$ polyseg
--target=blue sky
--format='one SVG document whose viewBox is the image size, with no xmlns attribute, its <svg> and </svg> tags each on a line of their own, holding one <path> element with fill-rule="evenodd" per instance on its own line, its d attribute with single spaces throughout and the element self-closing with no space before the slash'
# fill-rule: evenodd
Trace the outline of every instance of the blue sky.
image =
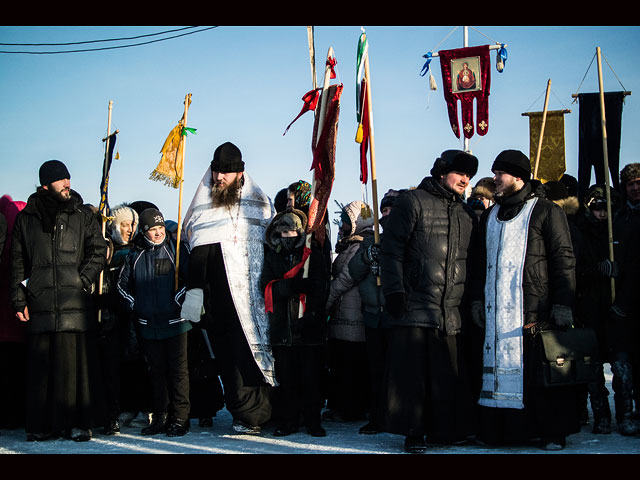
<svg viewBox="0 0 640 480">
<path fill-rule="evenodd" d="M 111 167 L 109 195 L 111 205 L 145 199 L 156 203 L 168 219 L 177 219 L 179 192 L 147 178 L 158 162 L 163 141 L 183 114 L 185 94 L 193 94 L 187 123 L 198 132 L 187 137 L 183 215 L 218 145 L 229 140 L 241 148 L 248 172 L 272 199 L 278 191 L 297 179 L 310 180 L 312 113 L 302 116 L 283 137 L 284 130 L 302 108 L 302 97 L 312 86 L 306 26 L 222 26 L 173 39 L 127 48 L 60 54 L 0 54 L 0 137 L 3 147 L 0 193 L 24 201 L 36 188 L 40 163 L 55 157 L 65 162 L 71 173 L 72 188 L 79 192 L 87 203 L 98 204 L 109 101 L 113 101 L 111 130 L 119 130 L 116 148 L 120 157 Z M 490 174 L 491 163 L 499 152 L 510 147 L 529 153 L 529 120 L 521 113 L 543 110 L 547 80 L 552 79 L 549 110 L 572 110 L 565 117 L 567 173 L 577 175 L 579 106 L 571 94 L 598 92 L 596 46 L 603 52 L 603 79 L 605 91 L 631 91 L 624 104 L 620 165 L 638 161 L 640 111 L 635 97 L 640 94 L 640 26 L 474 26 L 469 28 L 469 45 L 507 43 L 508 59 L 502 74 L 495 70 L 495 52 L 491 53 L 492 78 L 489 111 L 490 127 L 487 136 L 473 136 L 468 146 L 481 162 L 476 180 Z M 463 47 L 463 27 L 447 26 L 363 26 L 369 39 L 373 115 L 379 199 L 390 188 L 415 187 L 428 172 L 438 154 L 445 149 L 464 147 L 449 128 L 438 57 L 430 65 L 439 89 L 430 91 L 427 77 L 420 76 L 426 51 Z M 337 141 L 336 174 L 329 214 L 333 220 L 337 207 L 333 200 L 344 203 L 363 198 L 355 136 L 356 49 L 362 26 L 315 26 L 315 46 L 319 85 L 328 47 L 334 47 L 339 82 L 344 84 Z M 0 43 L 64 43 L 138 36 L 179 28 L 167 26 L 66 26 L 0 26 Z M 52 51 L 115 47 L 163 37 L 148 37 L 135 40 L 52 47 L 0 46 L 0 51 Z M 365 198 L 372 200 L 369 183 Z"/>
</svg>

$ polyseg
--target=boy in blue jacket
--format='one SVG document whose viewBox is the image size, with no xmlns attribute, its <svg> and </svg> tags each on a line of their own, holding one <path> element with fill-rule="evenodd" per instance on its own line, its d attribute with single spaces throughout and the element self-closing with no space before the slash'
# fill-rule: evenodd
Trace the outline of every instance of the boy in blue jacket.
<svg viewBox="0 0 640 480">
<path fill-rule="evenodd" d="M 117 288 L 139 321 L 144 351 L 151 375 L 153 394 L 153 414 L 151 424 L 140 431 L 144 436 L 165 433 L 169 436 L 183 436 L 189 431 L 189 381 L 187 347 L 187 333 L 192 327 L 190 322 L 180 317 L 180 311 L 185 292 L 183 281 L 185 277 L 188 254 L 184 246 L 180 252 L 179 279 L 177 289 L 175 284 L 176 242 L 166 231 L 163 215 L 156 208 L 149 208 L 139 214 L 139 228 L 142 235 L 138 235 L 121 271 Z"/>
</svg>

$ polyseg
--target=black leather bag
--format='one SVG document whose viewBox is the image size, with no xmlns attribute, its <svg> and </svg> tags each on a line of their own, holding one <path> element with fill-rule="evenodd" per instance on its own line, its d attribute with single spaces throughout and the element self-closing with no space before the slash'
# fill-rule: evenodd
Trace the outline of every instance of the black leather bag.
<svg viewBox="0 0 640 480">
<path fill-rule="evenodd" d="M 541 331 L 537 334 L 538 362 L 538 385 L 546 387 L 550 387 L 585 384 L 595 380 L 597 368 L 598 346 L 596 335 L 594 330 L 590 328 L 570 328 L 565 331 L 561 330 L 547 330 Z"/>
</svg>

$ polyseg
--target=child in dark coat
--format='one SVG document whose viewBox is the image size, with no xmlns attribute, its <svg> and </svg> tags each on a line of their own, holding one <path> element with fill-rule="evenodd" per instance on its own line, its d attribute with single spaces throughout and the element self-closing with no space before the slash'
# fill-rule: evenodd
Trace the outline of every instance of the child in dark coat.
<svg viewBox="0 0 640 480">
<path fill-rule="evenodd" d="M 324 312 L 329 276 L 323 260 L 322 248 L 313 238 L 309 249 L 305 244 L 307 216 L 300 210 L 289 208 L 274 217 L 266 232 L 266 249 L 261 280 L 261 287 L 265 294 L 265 307 L 270 317 L 270 337 L 275 359 L 275 373 L 279 386 L 275 389 L 273 402 L 276 425 L 274 436 L 284 436 L 297 432 L 301 418 L 308 433 L 313 436 L 325 436 L 326 432 L 321 425 L 321 409 L 320 376 L 323 364 L 323 350 L 326 340 L 326 319 Z M 308 257 L 308 277 L 304 276 L 304 264 Z"/>
<path fill-rule="evenodd" d="M 143 210 L 139 217 L 141 235 L 136 236 L 135 247 L 126 258 L 118 283 L 118 289 L 138 319 L 145 353 L 149 366 L 153 389 L 153 414 L 151 424 L 140 431 L 144 436 L 165 433 L 169 436 L 182 436 L 188 432 L 190 407 L 189 394 L 189 378 L 187 348 L 187 333 L 192 327 L 190 322 L 182 318 L 180 314 L 185 292 L 183 280 L 188 259 L 186 249 L 181 250 L 180 256 L 178 289 L 175 284 L 176 254 L 176 241 L 166 234 L 164 217 L 156 208 Z"/>
</svg>

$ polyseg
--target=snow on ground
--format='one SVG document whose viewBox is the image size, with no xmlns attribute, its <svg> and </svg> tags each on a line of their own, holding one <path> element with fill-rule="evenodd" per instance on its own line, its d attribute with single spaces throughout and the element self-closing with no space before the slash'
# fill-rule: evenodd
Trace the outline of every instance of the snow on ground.
<svg viewBox="0 0 640 480">
<path fill-rule="evenodd" d="M 327 432 L 327 437 L 313 438 L 304 431 L 285 437 L 273 437 L 273 428 L 267 428 L 259 435 L 237 434 L 232 428 L 232 418 L 225 409 L 218 413 L 212 428 L 199 428 L 197 420 L 192 421 L 190 431 L 186 436 L 173 438 L 162 435 L 148 437 L 140 435 L 140 427 L 124 427 L 119 435 L 105 436 L 97 429 L 92 440 L 78 443 L 64 438 L 42 442 L 26 442 L 24 430 L 0 430 L 0 454 L 365 454 L 404 454 L 403 447 L 404 437 L 390 434 L 362 435 L 357 432 L 364 422 L 336 422 L 324 421 L 323 425 Z M 567 448 L 558 452 L 545 452 L 534 444 L 504 448 L 490 447 L 474 444 L 459 446 L 432 446 L 425 454 L 543 454 L 548 455 L 577 454 L 640 454 L 640 436 L 626 437 L 619 434 L 614 421 L 613 432 L 608 435 L 595 435 L 591 433 L 592 424 L 583 426 L 581 432 L 567 437 Z M 608 388 L 611 393 L 610 372 L 607 372 Z M 610 403 L 614 402 L 610 394 Z"/>
</svg>

